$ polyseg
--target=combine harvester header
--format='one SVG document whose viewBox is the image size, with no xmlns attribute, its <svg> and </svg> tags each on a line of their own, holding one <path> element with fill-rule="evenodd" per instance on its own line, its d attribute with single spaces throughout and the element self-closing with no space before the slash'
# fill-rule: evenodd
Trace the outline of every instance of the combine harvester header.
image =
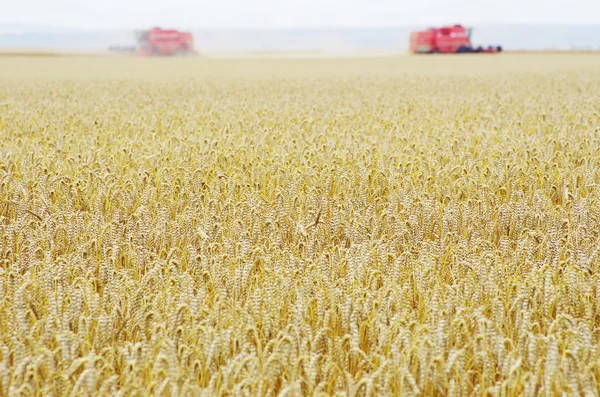
<svg viewBox="0 0 600 397">
<path fill-rule="evenodd" d="M 456 25 L 452 26 L 447 26 L 439 28 L 430 28 L 424 31 L 412 32 L 410 36 L 410 49 L 412 54 L 434 54 L 438 53 L 447 54 L 474 53 L 497 53 L 502 51 L 502 46 L 484 48 L 480 46 L 475 48 L 471 42 L 471 37 L 472 29 L 463 27 L 462 25 Z"/>
</svg>

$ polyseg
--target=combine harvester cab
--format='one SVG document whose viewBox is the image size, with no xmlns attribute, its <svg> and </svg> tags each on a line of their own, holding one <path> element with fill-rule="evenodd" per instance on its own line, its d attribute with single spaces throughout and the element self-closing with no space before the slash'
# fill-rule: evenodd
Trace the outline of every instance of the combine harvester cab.
<svg viewBox="0 0 600 397">
<path fill-rule="evenodd" d="M 138 43 L 138 47 L 136 54 L 143 57 L 156 56 L 182 56 L 195 54 L 193 36 L 190 32 L 184 32 L 173 29 L 163 29 L 156 27 L 150 30 L 142 31 L 136 33 Z"/>
<path fill-rule="evenodd" d="M 472 29 L 463 27 L 462 25 L 455 25 L 439 28 L 430 28 L 424 31 L 412 32 L 410 36 L 410 51 L 414 54 L 435 54 L 439 53 L 446 54 L 477 53 L 497 53 L 503 51 L 501 46 L 484 48 L 482 47 L 474 47 L 471 42 L 471 37 Z"/>
</svg>

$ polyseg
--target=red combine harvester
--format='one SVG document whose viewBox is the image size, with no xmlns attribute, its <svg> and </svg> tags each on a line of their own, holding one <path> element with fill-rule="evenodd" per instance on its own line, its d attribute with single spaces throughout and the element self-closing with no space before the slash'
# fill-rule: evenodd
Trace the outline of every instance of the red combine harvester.
<svg viewBox="0 0 600 397">
<path fill-rule="evenodd" d="M 154 29 L 138 32 L 137 31 L 138 47 L 137 53 L 142 56 L 181 56 L 191 54 L 195 54 L 193 39 L 193 35 L 189 32 L 184 32 L 173 29 L 162 29 L 156 26 Z"/>
<path fill-rule="evenodd" d="M 471 37 L 472 29 L 464 27 L 460 25 L 455 25 L 438 28 L 431 28 L 424 31 L 412 32 L 410 36 L 410 49 L 413 54 L 432 54 L 441 53 L 445 54 L 466 53 L 497 53 L 502 51 L 502 46 L 483 48 L 482 46 L 474 47 L 471 43 Z"/>
<path fill-rule="evenodd" d="M 140 31 L 136 32 L 137 43 L 137 47 L 123 47 L 113 46 L 108 49 L 112 52 L 120 52 L 133 53 L 140 56 L 182 56 L 191 54 L 195 54 L 193 37 L 192 33 L 180 31 L 173 29 L 164 29 L 157 27 L 148 30 Z"/>
</svg>

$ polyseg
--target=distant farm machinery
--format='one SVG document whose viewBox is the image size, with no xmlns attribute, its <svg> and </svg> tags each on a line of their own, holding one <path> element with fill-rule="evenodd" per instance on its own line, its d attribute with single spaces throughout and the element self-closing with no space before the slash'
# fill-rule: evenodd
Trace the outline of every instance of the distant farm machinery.
<svg viewBox="0 0 600 397">
<path fill-rule="evenodd" d="M 152 29 L 136 32 L 137 46 L 111 46 L 109 49 L 110 52 L 122 53 L 129 53 L 144 57 L 153 56 L 181 56 L 197 54 L 194 48 L 194 42 L 192 32 L 186 32 L 173 29 L 164 29 L 157 27 Z"/>
<path fill-rule="evenodd" d="M 444 54 L 481 53 L 498 53 L 502 51 L 502 46 L 489 46 L 485 48 L 480 46 L 474 47 L 471 42 L 471 37 L 472 29 L 463 27 L 462 25 L 455 25 L 439 28 L 432 28 L 422 31 L 412 32 L 410 36 L 410 49 L 413 54 L 435 54 L 439 53 Z"/>
</svg>

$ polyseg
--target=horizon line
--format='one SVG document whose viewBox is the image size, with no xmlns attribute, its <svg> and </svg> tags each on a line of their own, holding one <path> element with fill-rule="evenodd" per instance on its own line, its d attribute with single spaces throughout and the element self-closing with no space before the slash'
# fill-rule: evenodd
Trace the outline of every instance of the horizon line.
<svg viewBox="0 0 600 397">
<path fill-rule="evenodd" d="M 46 24 L 24 24 L 6 23 L 0 22 L 0 30 L 4 27 L 14 30 L 24 31 L 23 33 L 31 32 L 35 29 L 49 30 L 58 29 L 69 31 L 87 32 L 98 31 L 131 31 L 149 29 L 155 26 L 186 30 L 238 31 L 246 31 L 250 30 L 257 31 L 314 30 L 341 30 L 362 29 L 377 30 L 407 28 L 416 28 L 425 26 L 429 26 L 433 27 L 460 24 L 464 26 L 600 26 L 600 21 L 598 22 L 496 22 L 454 23 L 450 22 L 444 23 L 428 23 L 372 25 L 325 25 L 271 26 L 193 26 L 182 24 L 177 26 L 174 24 L 159 24 L 149 25 L 145 27 L 133 26 L 128 28 L 122 27 L 93 27 L 89 28 L 77 26 Z"/>
</svg>

